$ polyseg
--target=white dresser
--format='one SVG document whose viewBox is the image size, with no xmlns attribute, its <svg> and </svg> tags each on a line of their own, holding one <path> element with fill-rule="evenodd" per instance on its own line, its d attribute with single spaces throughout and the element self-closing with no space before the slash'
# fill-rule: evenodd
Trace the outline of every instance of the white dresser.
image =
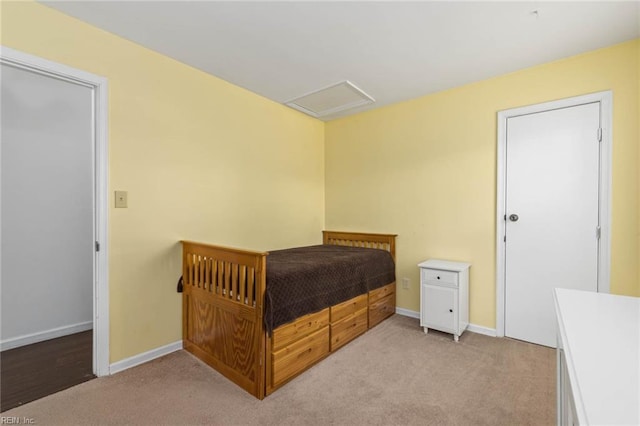
<svg viewBox="0 0 640 426">
<path fill-rule="evenodd" d="M 554 293 L 558 326 L 558 347 L 557 351 L 558 371 L 557 385 L 558 407 L 558 425 L 640 425 L 640 298 L 564 289 L 555 289 Z"/>
<path fill-rule="evenodd" d="M 471 265 L 467 263 L 431 259 L 418 264 L 420 271 L 420 291 L 421 305 L 420 312 L 421 326 L 426 334 L 430 328 L 453 334 L 454 340 L 458 341 L 460 336 L 467 327 L 469 322 L 469 269 Z"/>
</svg>

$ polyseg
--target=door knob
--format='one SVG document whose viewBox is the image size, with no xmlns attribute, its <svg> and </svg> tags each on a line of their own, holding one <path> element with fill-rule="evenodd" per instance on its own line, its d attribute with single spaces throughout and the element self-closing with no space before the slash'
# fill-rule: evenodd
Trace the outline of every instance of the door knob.
<svg viewBox="0 0 640 426">
<path fill-rule="evenodd" d="M 517 214 L 512 214 L 509 216 L 509 220 L 513 222 L 514 222 L 518 221 L 519 217 Z"/>
</svg>

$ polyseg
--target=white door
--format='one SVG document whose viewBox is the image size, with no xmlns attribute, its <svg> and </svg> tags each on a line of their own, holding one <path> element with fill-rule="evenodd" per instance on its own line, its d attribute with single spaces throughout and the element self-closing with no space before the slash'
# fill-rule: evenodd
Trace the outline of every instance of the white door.
<svg viewBox="0 0 640 426">
<path fill-rule="evenodd" d="M 506 175 L 505 323 L 505 336 L 553 347 L 556 345 L 555 317 L 552 290 L 556 287 L 596 291 L 598 282 L 599 170 L 599 151 L 598 130 L 600 126 L 600 102 L 586 104 L 508 118 L 506 135 Z"/>
<path fill-rule="evenodd" d="M 8 65 L 1 64 L 1 185 L 1 319 L 0 338 L 4 348 L 16 347 L 93 328 L 94 254 L 94 127 L 93 88 Z"/>
</svg>

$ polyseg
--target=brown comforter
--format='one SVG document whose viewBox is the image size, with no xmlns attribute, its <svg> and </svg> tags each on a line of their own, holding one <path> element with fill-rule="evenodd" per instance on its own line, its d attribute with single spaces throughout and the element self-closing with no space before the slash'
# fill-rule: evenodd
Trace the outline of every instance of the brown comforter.
<svg viewBox="0 0 640 426">
<path fill-rule="evenodd" d="M 321 245 L 273 251 L 267 256 L 267 272 L 264 321 L 267 330 L 270 334 L 274 329 L 299 317 L 342 302 L 395 281 L 395 264 L 390 254 L 383 250 L 347 247 L 331 245 Z"/>
</svg>

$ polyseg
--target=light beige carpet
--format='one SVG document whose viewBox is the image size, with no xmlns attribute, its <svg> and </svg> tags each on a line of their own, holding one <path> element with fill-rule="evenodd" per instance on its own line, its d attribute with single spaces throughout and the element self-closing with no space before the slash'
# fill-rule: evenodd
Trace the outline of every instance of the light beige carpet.
<svg viewBox="0 0 640 426">
<path fill-rule="evenodd" d="M 94 380 L 4 413 L 3 416 L 31 417 L 38 424 L 72 425 L 109 424 L 169 425 L 192 424 L 231 425 L 253 424 L 276 425 L 334 424 L 338 425 L 552 425 L 555 421 L 555 350 L 514 340 L 493 338 L 468 332 L 456 344 L 448 334 L 435 332 L 424 335 L 417 320 L 395 315 L 338 351 L 262 401 L 258 401 L 188 353 L 181 351 L 113 376 Z"/>
</svg>

